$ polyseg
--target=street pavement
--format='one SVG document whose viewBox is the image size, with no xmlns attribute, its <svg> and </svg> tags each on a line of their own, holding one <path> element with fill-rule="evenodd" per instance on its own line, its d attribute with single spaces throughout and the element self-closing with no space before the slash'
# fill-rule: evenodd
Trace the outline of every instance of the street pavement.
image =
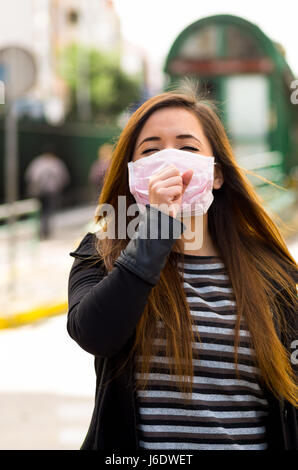
<svg viewBox="0 0 298 470">
<path fill-rule="evenodd" d="M 0 420 L 0 450 L 78 450 L 87 432 L 93 408 L 95 388 L 95 379 L 93 357 L 78 346 L 69 336 L 66 329 L 66 313 L 50 318 L 44 318 L 31 324 L 15 328 L 0 330 L 0 401 L 1 405 Z M 18 276 L 26 286 L 20 287 L 15 298 L 23 299 L 29 308 L 35 303 L 49 299 L 54 295 L 57 301 L 67 295 L 67 277 L 73 259 L 68 254 L 78 243 L 84 234 L 92 228 L 93 207 L 82 207 L 76 211 L 57 214 L 55 220 L 55 227 L 51 239 L 40 242 L 26 250 L 25 245 L 19 248 L 19 255 L 22 261 Z M 298 234 L 287 243 L 293 256 L 298 260 Z M 32 253 L 36 254 L 38 262 L 34 270 L 29 264 Z M 7 300 L 5 310 L 5 314 L 13 314 L 11 305 Z M 5 239 L 0 239 L 0 253 L 3 257 Z M 15 303 L 14 307 L 25 309 L 23 305 Z M 47 278 L 47 284 L 43 285 Z"/>
<path fill-rule="evenodd" d="M 61 315 L 30 325 L 8 330 L 0 330 L 0 368 L 1 372 L 0 391 L 1 410 L 0 415 L 0 449 L 12 450 L 75 449 L 79 449 L 87 430 L 91 417 L 95 387 L 95 379 L 93 357 L 78 346 L 69 336 L 66 329 L 66 315 Z"/>
<path fill-rule="evenodd" d="M 92 412 L 95 388 L 93 357 L 81 349 L 69 336 L 66 329 L 66 311 L 62 315 L 51 318 L 42 318 L 34 323 L 16 328 L 0 329 L 0 401 L 1 405 L 0 420 L 0 450 L 14 450 L 79 449 L 86 433 Z M 60 211 L 52 217 L 52 233 L 50 239 L 39 241 L 31 237 L 35 229 L 33 224 L 23 224 L 17 231 L 17 261 L 12 272 L 7 257 L 10 236 L 3 229 L 0 233 L 0 279 L 1 307 L 0 316 L 9 319 L 17 312 L 27 312 L 43 305 L 45 309 L 50 304 L 58 304 L 67 301 L 67 284 L 69 271 L 74 259 L 68 253 L 74 250 L 84 235 L 93 228 L 92 222 L 94 210 L 94 206 L 83 206 L 74 210 Z M 13 289 L 8 292 L 12 273 L 13 273 Z"/>
</svg>

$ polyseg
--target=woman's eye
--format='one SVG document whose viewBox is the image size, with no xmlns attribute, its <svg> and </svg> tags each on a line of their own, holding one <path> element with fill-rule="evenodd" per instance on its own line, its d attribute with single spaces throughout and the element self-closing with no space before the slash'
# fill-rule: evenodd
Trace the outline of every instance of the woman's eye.
<svg viewBox="0 0 298 470">
<path fill-rule="evenodd" d="M 199 151 L 199 149 L 191 146 L 185 146 L 180 149 L 182 150 L 186 150 L 195 151 Z"/>
<path fill-rule="evenodd" d="M 156 152 L 160 150 L 155 148 L 149 148 L 151 149 L 147 149 L 141 152 L 141 154 L 146 154 L 151 152 L 156 151 Z"/>
</svg>

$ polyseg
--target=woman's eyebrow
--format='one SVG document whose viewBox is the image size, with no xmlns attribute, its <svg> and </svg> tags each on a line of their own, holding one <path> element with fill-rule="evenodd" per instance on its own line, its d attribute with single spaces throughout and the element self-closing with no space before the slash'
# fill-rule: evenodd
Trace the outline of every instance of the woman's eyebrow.
<svg viewBox="0 0 298 470">
<path fill-rule="evenodd" d="M 152 141 L 161 140 L 161 138 L 156 136 L 151 136 L 153 137 L 148 137 L 143 140 L 138 146 L 139 147 L 145 142 Z"/>
<path fill-rule="evenodd" d="M 202 144 L 199 139 L 194 136 L 190 134 L 181 134 L 177 136 L 176 135 L 176 139 L 185 139 L 190 138 L 195 139 L 201 146 Z M 156 136 L 150 136 L 152 137 L 148 137 L 141 141 L 138 147 L 140 147 L 143 143 L 151 141 L 160 141 L 161 139 L 160 137 Z"/>
<path fill-rule="evenodd" d="M 176 136 L 176 139 L 185 139 L 190 138 L 195 139 L 201 146 L 202 144 L 199 139 L 194 136 L 190 134 L 183 134 Z"/>
</svg>

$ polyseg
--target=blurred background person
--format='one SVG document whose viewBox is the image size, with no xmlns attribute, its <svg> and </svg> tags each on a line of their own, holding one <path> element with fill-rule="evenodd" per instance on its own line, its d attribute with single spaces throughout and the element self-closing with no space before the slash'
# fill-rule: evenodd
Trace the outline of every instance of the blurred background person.
<svg viewBox="0 0 298 470">
<path fill-rule="evenodd" d="M 60 197 L 64 188 L 70 183 L 70 174 L 64 162 L 59 157 L 54 154 L 53 147 L 47 144 L 44 148 L 43 153 L 32 160 L 26 170 L 25 175 L 25 179 L 27 186 L 27 194 L 31 197 L 35 197 L 39 199 L 41 203 L 41 214 L 40 237 L 43 239 L 49 238 L 51 234 L 50 219 L 51 216 L 57 208 L 59 204 Z"/>
</svg>

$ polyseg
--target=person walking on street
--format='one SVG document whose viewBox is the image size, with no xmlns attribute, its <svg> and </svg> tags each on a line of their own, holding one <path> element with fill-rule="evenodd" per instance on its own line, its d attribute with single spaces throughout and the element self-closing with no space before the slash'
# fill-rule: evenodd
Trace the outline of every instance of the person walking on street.
<svg viewBox="0 0 298 470">
<path fill-rule="evenodd" d="M 87 232 L 75 250 L 69 253 L 74 259 L 69 275 L 67 331 L 80 347 L 94 356 L 97 379 L 94 409 L 89 429 L 80 449 L 124 452 L 142 450 L 152 451 L 251 450 L 289 450 L 298 448 L 297 419 L 297 390 L 295 375 L 297 351 L 297 266 L 279 230 L 267 212 L 242 168 L 238 166 L 226 133 L 213 104 L 197 97 L 194 92 L 177 90 L 151 97 L 134 112 L 119 138 L 98 202 L 113 208 L 114 217 L 110 218 L 97 210 L 95 221 L 102 225 L 96 233 Z M 139 210 L 138 223 L 130 236 L 103 236 L 103 227 L 107 228 L 123 215 L 118 196 L 125 199 L 127 208 L 137 203 Z M 189 244 L 190 233 L 202 233 L 202 239 Z M 128 233 L 132 226 L 132 212 L 124 220 Z M 158 228 L 154 237 L 148 227 Z M 195 230 L 197 220 L 203 223 Z"/>
<path fill-rule="evenodd" d="M 46 151 L 31 161 L 25 173 L 25 180 L 27 184 L 27 193 L 32 197 L 37 197 L 41 203 L 41 216 L 40 237 L 43 239 L 49 238 L 51 234 L 50 220 L 52 215 L 58 204 L 59 198 L 63 190 L 70 183 L 70 174 L 65 164 L 61 159 L 51 152 Z"/>
</svg>

